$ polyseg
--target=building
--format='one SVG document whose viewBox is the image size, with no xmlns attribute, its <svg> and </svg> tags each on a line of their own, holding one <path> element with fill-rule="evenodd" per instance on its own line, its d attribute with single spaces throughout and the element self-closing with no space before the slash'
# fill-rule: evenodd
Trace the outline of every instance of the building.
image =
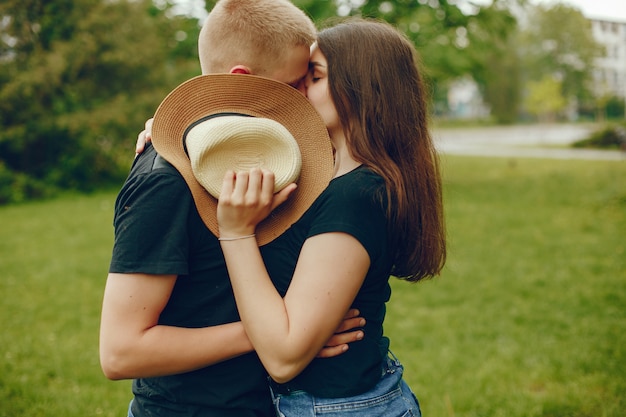
<svg viewBox="0 0 626 417">
<path fill-rule="evenodd" d="M 592 35 L 597 43 L 603 46 L 604 53 L 594 61 L 592 73 L 593 92 L 597 98 L 620 98 L 624 101 L 626 109 L 626 21 L 619 21 L 609 18 L 584 16 L 591 24 Z M 478 87 L 471 77 L 464 77 L 450 84 L 447 99 L 448 109 L 447 116 L 453 118 L 479 118 L 488 116 L 489 108 L 484 104 Z M 568 119 L 574 120 L 578 118 L 578 104 L 573 101 L 565 112 Z M 542 48 L 551 48 L 550 41 L 546 41 Z M 524 14 L 517 17 L 523 21 Z"/>
<path fill-rule="evenodd" d="M 598 43 L 604 46 L 605 50 L 604 56 L 597 58 L 595 64 L 595 68 L 593 74 L 594 86 L 598 96 L 606 95 L 620 97 L 626 99 L 626 22 L 619 22 L 601 19 L 590 18 L 593 36 Z"/>
</svg>

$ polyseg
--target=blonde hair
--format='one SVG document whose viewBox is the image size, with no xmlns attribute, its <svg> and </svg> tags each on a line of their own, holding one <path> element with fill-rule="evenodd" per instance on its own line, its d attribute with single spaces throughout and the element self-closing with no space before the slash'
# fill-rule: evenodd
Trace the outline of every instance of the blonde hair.
<svg viewBox="0 0 626 417">
<path fill-rule="evenodd" d="M 299 46 L 309 47 L 315 40 L 316 29 L 312 21 L 303 11 L 287 0 L 219 0 L 208 16 L 200 32 L 198 45 L 200 61 L 203 73 L 227 73 L 234 65 L 244 65 L 250 68 L 251 72 L 258 75 L 267 75 L 283 64 L 282 60 L 285 52 Z"/>
</svg>

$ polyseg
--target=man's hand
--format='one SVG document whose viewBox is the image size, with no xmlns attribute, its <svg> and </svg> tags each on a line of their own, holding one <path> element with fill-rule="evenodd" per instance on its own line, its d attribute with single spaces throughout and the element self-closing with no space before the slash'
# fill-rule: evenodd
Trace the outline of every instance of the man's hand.
<svg viewBox="0 0 626 417">
<path fill-rule="evenodd" d="M 138 138 L 136 144 L 136 155 L 140 154 L 144 151 L 146 143 L 151 142 L 151 131 L 153 120 L 153 118 L 151 118 L 146 121 L 145 125 L 145 129 L 139 133 Z"/>
<path fill-rule="evenodd" d="M 320 351 L 317 355 L 318 358 L 326 358 L 338 356 L 347 351 L 349 347 L 349 343 L 363 339 L 364 335 L 363 331 L 359 329 L 365 325 L 365 319 L 359 316 L 359 311 L 355 309 L 350 309 L 336 330 L 334 335 L 327 341 L 325 346 Z"/>
</svg>

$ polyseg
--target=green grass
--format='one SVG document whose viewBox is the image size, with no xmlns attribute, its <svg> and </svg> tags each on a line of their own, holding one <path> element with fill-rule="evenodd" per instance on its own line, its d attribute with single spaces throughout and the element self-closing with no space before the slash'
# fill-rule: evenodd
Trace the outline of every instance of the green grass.
<svg viewBox="0 0 626 417">
<path fill-rule="evenodd" d="M 387 328 L 394 349 L 406 366 L 406 378 L 420 399 L 426 416 L 497 416 L 544 417 L 622 416 L 626 407 L 626 175 L 624 162 L 608 162 L 456 158 L 448 157 L 444 161 L 449 244 L 449 260 L 442 277 L 416 285 L 395 281 Z"/>
<path fill-rule="evenodd" d="M 0 417 L 34 416 L 123 416 L 130 398 L 130 386 L 128 382 L 109 382 L 103 377 L 98 360 L 98 329 L 102 295 L 112 246 L 112 214 L 115 192 L 89 196 L 68 197 L 50 202 L 4 207 L 0 209 L 0 313 L 1 321 L 0 342 Z"/>
<path fill-rule="evenodd" d="M 406 367 L 405 377 L 420 400 L 425 417 L 533 417 L 618 417 L 626 407 L 626 168 L 623 162 L 447 157 L 443 160 L 449 243 L 449 260 L 441 277 L 415 285 L 396 280 L 385 331 L 392 338 L 392 349 Z M 0 416 L 124 416 L 130 396 L 130 383 L 106 381 L 99 368 L 97 347 L 100 304 L 112 243 L 112 213 L 115 194 L 110 192 L 0 208 Z"/>
</svg>

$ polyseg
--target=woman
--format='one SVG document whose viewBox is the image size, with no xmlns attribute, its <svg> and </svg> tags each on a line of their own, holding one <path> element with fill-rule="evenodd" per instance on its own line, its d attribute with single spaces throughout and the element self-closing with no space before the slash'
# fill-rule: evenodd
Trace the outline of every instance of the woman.
<svg viewBox="0 0 626 417">
<path fill-rule="evenodd" d="M 420 415 L 418 402 L 402 378 L 402 366 L 388 350 L 390 341 L 382 333 L 386 302 L 391 292 L 388 280 L 391 275 L 413 282 L 440 274 L 446 257 L 441 181 L 436 152 L 427 127 L 426 92 L 416 65 L 416 53 L 411 43 L 396 29 L 382 22 L 355 20 L 322 31 L 312 49 L 309 73 L 306 80 L 307 97 L 325 121 L 335 152 L 335 175 L 328 187 L 307 212 L 284 234 L 262 249 L 264 262 L 254 237 L 255 226 L 295 189 L 294 184 L 273 196 L 273 173 L 259 170 L 226 174 L 218 206 L 220 237 L 238 307 L 246 332 L 272 379 L 271 386 L 278 414 L 286 416 L 334 415 L 385 416 Z M 358 308 L 367 321 L 364 340 L 352 344 L 347 352 L 337 358 L 320 360 L 314 357 L 351 306 Z"/>
</svg>

